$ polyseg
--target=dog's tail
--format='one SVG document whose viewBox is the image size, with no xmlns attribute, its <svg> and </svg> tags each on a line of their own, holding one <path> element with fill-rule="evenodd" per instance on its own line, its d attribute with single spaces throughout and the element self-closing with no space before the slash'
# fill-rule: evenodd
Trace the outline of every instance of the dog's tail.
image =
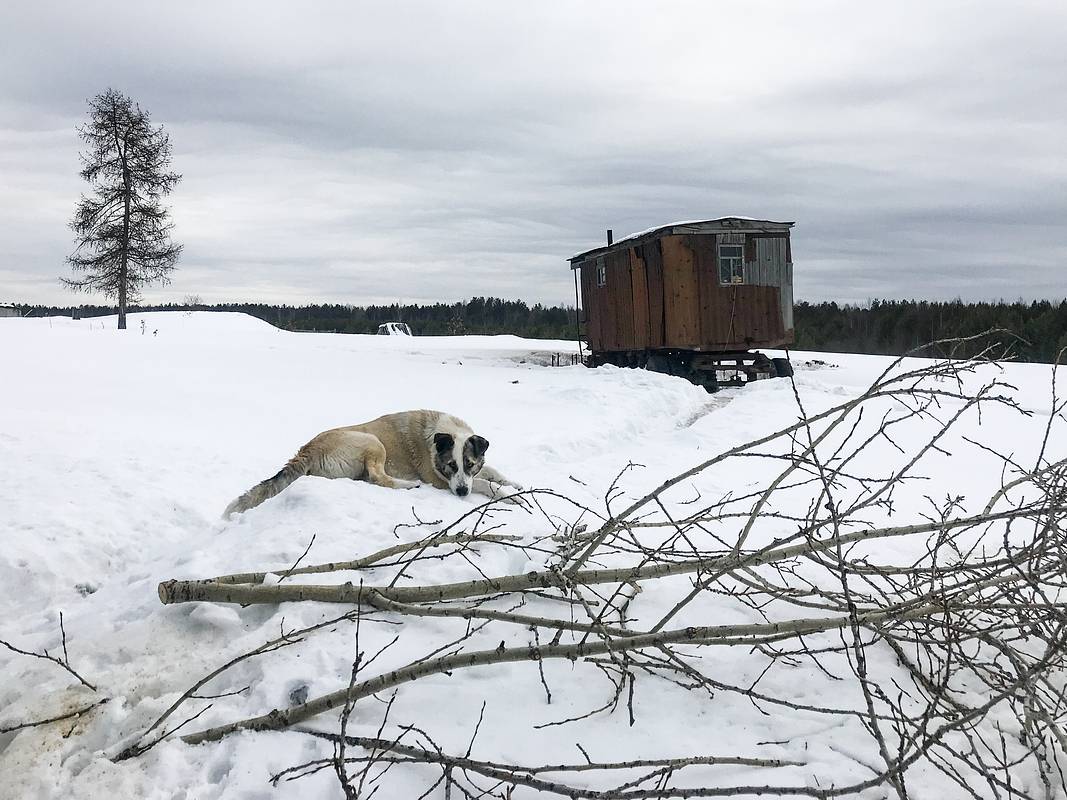
<svg viewBox="0 0 1067 800">
<path fill-rule="evenodd" d="M 307 474 L 309 469 L 309 457 L 302 451 L 291 459 L 287 463 L 282 469 L 273 476 L 261 482 L 253 487 L 229 504 L 223 514 L 224 519 L 229 518 L 232 514 L 246 511 L 277 495 L 297 479 Z"/>
</svg>

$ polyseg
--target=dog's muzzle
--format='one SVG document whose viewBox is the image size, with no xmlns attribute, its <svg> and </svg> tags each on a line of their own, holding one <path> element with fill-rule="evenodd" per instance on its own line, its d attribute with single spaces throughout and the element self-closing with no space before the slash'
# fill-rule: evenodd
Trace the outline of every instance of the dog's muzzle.
<svg viewBox="0 0 1067 800">
<path fill-rule="evenodd" d="M 462 485 L 456 487 L 455 492 L 458 496 L 462 497 L 467 495 L 469 491 L 468 487 Z"/>
</svg>

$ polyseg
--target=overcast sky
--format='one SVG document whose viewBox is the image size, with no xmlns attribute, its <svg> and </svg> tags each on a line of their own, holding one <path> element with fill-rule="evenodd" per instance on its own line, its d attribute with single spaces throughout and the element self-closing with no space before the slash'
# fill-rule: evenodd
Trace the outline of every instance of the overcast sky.
<svg viewBox="0 0 1067 800">
<path fill-rule="evenodd" d="M 332 302 L 453 301 L 481 294 L 549 303 L 574 302 L 566 257 L 600 243 L 607 227 L 620 236 L 661 223 L 734 214 L 794 221 L 793 248 L 797 299 L 861 302 L 870 298 L 1063 299 L 1067 285 L 1067 2 L 890 2 L 479 2 L 293 3 L 12 2 L 0 5 L 0 301 L 74 304 L 103 298 L 72 295 L 58 285 L 73 241 L 67 226 L 80 191 L 76 126 L 86 118 L 86 99 L 112 86 L 134 97 L 172 136 L 174 168 L 185 176 L 171 198 L 176 238 L 186 248 L 170 287 L 146 291 L 146 300 L 167 301 L 198 293 L 205 301 Z"/>
</svg>

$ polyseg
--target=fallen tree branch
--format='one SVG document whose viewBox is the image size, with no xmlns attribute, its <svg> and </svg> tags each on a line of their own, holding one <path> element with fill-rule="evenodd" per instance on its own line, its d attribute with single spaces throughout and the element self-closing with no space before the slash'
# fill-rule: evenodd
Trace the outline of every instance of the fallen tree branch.
<svg viewBox="0 0 1067 800">
<path fill-rule="evenodd" d="M 599 800 L 617 798 L 725 796 L 724 790 L 694 789 L 661 789 L 651 794 L 643 790 L 598 790 L 572 786 L 538 777 L 547 773 L 613 772 L 652 769 L 654 775 L 660 773 L 674 774 L 689 767 L 700 766 L 743 766 L 770 769 L 807 766 L 804 762 L 782 759 L 729 756 L 699 756 L 671 759 L 638 759 L 622 762 L 595 762 L 533 766 L 517 765 L 474 759 L 469 756 L 454 756 L 442 752 L 375 737 L 346 736 L 310 730 L 300 732 L 336 743 L 341 740 L 350 745 L 361 747 L 375 754 L 370 757 L 380 762 L 384 760 L 379 752 L 395 754 L 399 763 L 437 764 L 451 769 L 473 772 L 513 786 L 520 786 L 573 798 L 595 798 Z M 333 758 L 300 764 L 271 776 L 271 784 L 301 778 L 334 765 Z M 355 757 L 346 759 L 357 764 L 370 759 Z"/>
<path fill-rule="evenodd" d="M 201 678 L 186 690 L 146 729 L 138 736 L 136 740 L 118 753 L 113 759 L 117 762 L 139 755 L 148 748 L 140 744 L 150 733 L 158 727 L 189 699 L 217 699 L 200 697 L 196 694 L 200 688 L 229 669 L 244 661 L 302 642 L 305 635 L 344 621 L 354 622 L 361 617 L 358 609 L 336 617 L 331 618 L 301 629 L 287 632 L 283 630 L 280 636 L 233 658 Z"/>
<path fill-rule="evenodd" d="M 582 571 L 568 575 L 566 581 L 558 571 L 547 570 L 447 584 L 402 587 L 318 584 L 261 585 L 200 580 L 189 581 L 169 580 L 158 584 L 158 594 L 163 604 L 205 601 L 247 604 L 309 601 L 352 604 L 365 603 L 372 592 L 386 599 L 401 603 L 413 603 L 452 600 L 536 589 L 561 589 L 571 582 L 581 585 L 639 582 L 674 575 L 751 567 L 835 550 L 838 546 L 881 538 L 969 527 L 1002 520 L 1026 518 L 1030 515 L 1064 513 L 1067 505 L 1033 505 L 1000 512 L 914 525 L 868 529 L 822 540 L 809 540 L 793 545 L 772 544 L 765 548 L 735 555 L 653 563 L 646 566 Z M 789 538 L 805 538 L 808 530 Z"/>
<path fill-rule="evenodd" d="M 452 535 L 433 535 L 422 540 L 394 545 L 360 558 L 344 562 L 330 562 L 269 572 L 238 573 L 216 577 L 207 581 L 223 584 L 261 584 L 270 573 L 289 577 L 294 575 L 317 574 L 339 571 L 352 571 L 374 567 L 387 558 L 415 550 L 427 550 L 451 544 L 465 544 L 518 541 L 523 537 L 500 534 L 454 534 Z"/>
<path fill-rule="evenodd" d="M 42 726 L 57 722 L 79 717 L 91 710 L 109 702 L 110 698 L 102 698 L 88 705 L 60 715 L 45 719 L 11 725 L 0 726 L 0 734 L 10 733 L 29 728 Z"/>
<path fill-rule="evenodd" d="M 380 610 L 389 611 L 412 616 L 439 617 L 470 619 L 474 618 L 501 621 L 524 626 L 583 632 L 604 632 L 616 636 L 631 636 L 633 632 L 618 627 L 584 623 L 568 620 L 471 607 L 456 607 L 409 604 L 391 600 L 377 592 L 369 592 L 365 599 L 368 604 Z"/>
<path fill-rule="evenodd" d="M 67 654 L 65 629 L 63 623 L 63 614 L 60 612 L 59 619 L 60 623 L 62 647 L 65 656 L 61 659 L 51 655 L 46 650 L 40 653 L 24 650 L 0 638 L 0 644 L 13 652 L 54 663 L 66 671 L 75 678 L 83 685 L 96 693 L 97 687 L 90 683 L 71 666 Z"/>
<path fill-rule="evenodd" d="M 216 727 L 182 737 L 186 743 L 193 744 L 216 740 L 238 730 L 280 730 L 337 707 L 398 685 L 434 674 L 445 673 L 460 669 L 506 663 L 552 659 L 576 660 L 590 656 L 670 644 L 755 644 L 762 640 L 774 640 L 783 635 L 795 636 L 837 630 L 850 624 L 849 618 L 844 616 L 830 619 L 797 619 L 782 623 L 689 627 L 627 637 L 584 642 L 571 645 L 550 644 L 539 647 L 532 646 L 465 652 L 428 661 L 418 662 L 286 709 L 276 709 L 264 715 Z M 857 623 L 869 627 L 888 620 L 911 620 L 942 613 L 942 604 L 929 604 L 908 610 L 899 608 L 859 615 Z"/>
</svg>

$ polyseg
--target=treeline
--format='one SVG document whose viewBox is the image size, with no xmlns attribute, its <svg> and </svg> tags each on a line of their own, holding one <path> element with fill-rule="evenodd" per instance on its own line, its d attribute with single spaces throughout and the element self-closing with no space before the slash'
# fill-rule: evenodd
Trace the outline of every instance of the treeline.
<svg viewBox="0 0 1067 800">
<path fill-rule="evenodd" d="M 1020 338 L 1013 350 L 1018 361 L 1053 362 L 1061 350 L 1067 346 L 1067 300 L 1052 302 L 1045 300 L 1032 302 L 965 303 L 961 301 L 941 302 L 919 301 L 874 301 L 861 306 L 800 302 L 795 305 L 796 349 L 830 352 L 898 355 L 921 345 L 941 339 L 975 336 L 991 329 L 1006 329 Z M 964 354 L 970 355 L 989 342 L 977 343 Z"/>
<path fill-rule="evenodd" d="M 574 340 L 575 336 L 575 311 L 572 307 L 531 305 L 519 300 L 476 297 L 467 302 L 439 303 L 428 305 L 401 304 L 361 306 L 338 304 L 316 304 L 299 306 L 246 303 L 205 304 L 195 303 L 131 306 L 129 312 L 202 310 L 246 313 L 286 330 L 374 334 L 382 323 L 398 321 L 406 323 L 415 335 L 512 334 L 529 338 Z M 114 307 L 96 306 L 63 307 L 21 306 L 20 310 L 33 316 L 52 315 L 90 317 L 115 314 Z"/>
<path fill-rule="evenodd" d="M 388 322 L 405 322 L 415 335 L 512 334 L 531 338 L 552 339 L 575 339 L 575 313 L 573 308 L 527 305 L 524 301 L 476 297 L 466 302 L 438 303 L 430 305 L 401 304 L 358 306 L 326 304 L 295 307 L 252 304 L 223 304 L 212 306 L 211 310 L 245 312 L 285 329 L 327 331 L 343 333 L 376 333 L 380 324 Z"/>
<path fill-rule="evenodd" d="M 981 303 L 912 301 L 875 301 L 862 305 L 798 302 L 795 307 L 796 350 L 896 355 L 934 340 L 975 335 L 996 327 L 1009 330 L 1022 338 L 1015 347 L 1018 360 L 1050 363 L 1067 344 L 1067 300 L 1055 301 Z M 240 303 L 206 305 L 197 303 L 132 307 L 130 311 L 193 310 L 244 312 L 284 329 L 349 333 L 375 333 L 381 323 L 395 321 L 407 322 L 415 335 L 510 334 L 531 338 L 568 339 L 575 338 L 575 309 L 480 297 L 452 304 L 354 306 L 338 304 L 320 304 L 299 306 Z M 96 306 L 67 307 L 19 306 L 23 315 L 78 315 L 84 317 L 114 314 L 114 307 Z"/>
</svg>

